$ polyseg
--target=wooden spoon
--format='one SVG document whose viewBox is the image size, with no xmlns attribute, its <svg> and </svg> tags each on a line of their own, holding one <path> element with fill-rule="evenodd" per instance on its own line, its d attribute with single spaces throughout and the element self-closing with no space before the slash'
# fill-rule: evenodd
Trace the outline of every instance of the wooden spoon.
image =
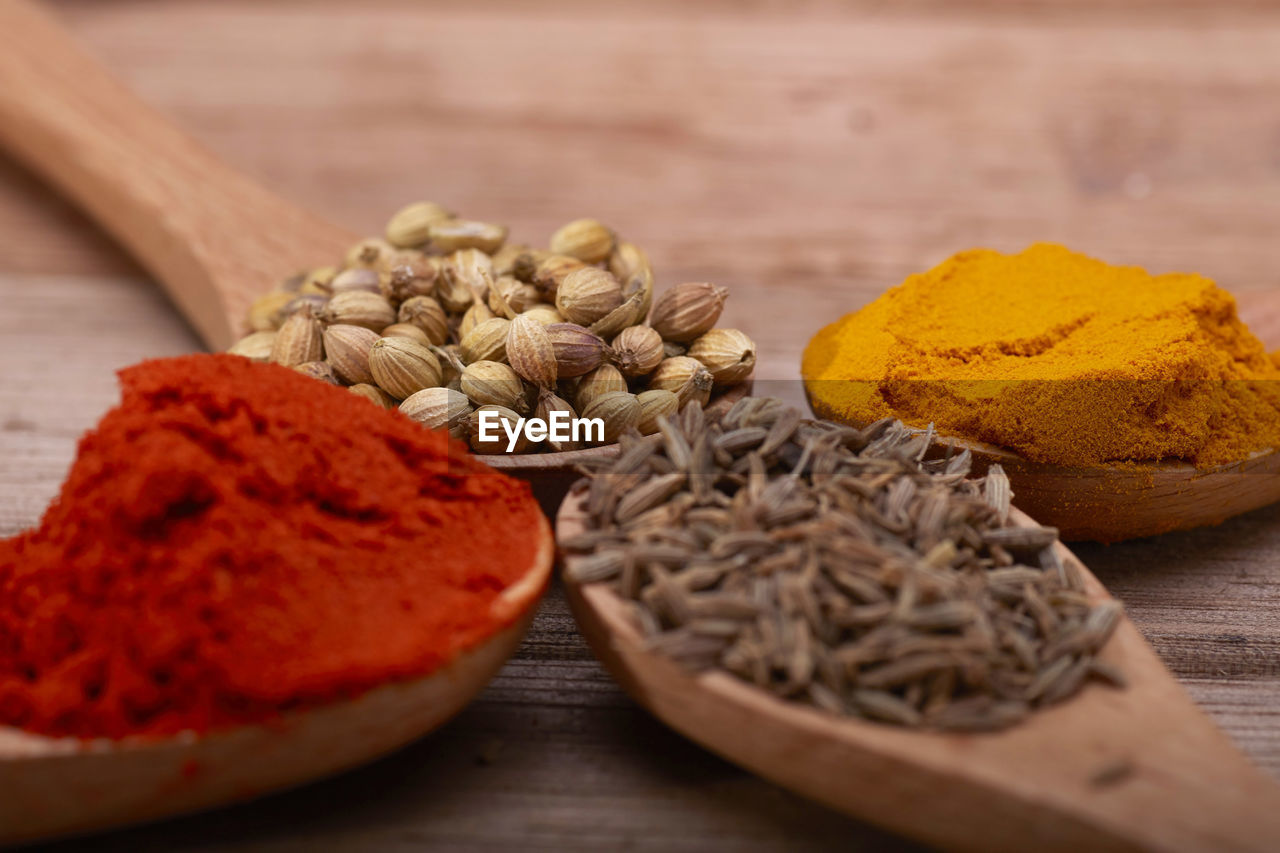
<svg viewBox="0 0 1280 853">
<path fill-rule="evenodd" d="M 223 350 L 236 340 L 249 304 L 287 276 L 337 257 L 358 239 L 354 235 L 271 194 L 228 167 L 134 96 L 80 49 L 46 12 L 26 0 L 0 0 L 0 143 L 89 213 L 159 279 L 209 348 Z"/>
<path fill-rule="evenodd" d="M 838 810 L 947 849 L 992 851 L 1061 850 L 1280 850 L 1280 786 L 1254 767 L 1192 702 L 1127 618 L 1122 620 L 1099 658 L 1120 668 L 1131 683 L 1122 689 L 1092 684 L 1068 701 L 1036 712 L 1029 719 L 999 733 L 961 735 L 915 731 L 833 715 L 781 699 L 721 671 L 692 675 L 668 659 L 648 651 L 621 598 L 604 584 L 565 584 L 578 624 L 599 657 L 634 699 L 674 728 L 718 754 L 784 786 Z M 560 508 L 556 531 L 561 541 L 586 529 L 585 493 L 574 491 Z M 1096 599 L 1109 597 L 1104 588 L 1063 545 L 1056 546 L 1060 558 L 1080 568 L 1088 593 Z M 1033 525 L 1026 515 L 1014 510 L 1015 523 Z"/>
<path fill-rule="evenodd" d="M 1095 541 L 1107 543 L 1216 524 L 1234 516 L 1280 501 L 1280 451 L 1272 450 L 1256 453 L 1242 461 L 1200 471 L 1186 463 L 1169 462 L 1087 467 L 1068 467 L 1035 462 L 992 444 L 939 437 L 932 450 L 941 454 L 949 444 L 972 451 L 975 477 L 983 475 L 991 464 L 1000 464 L 1010 478 L 1016 506 L 1044 524 L 1056 527 L 1065 541 Z"/>
<path fill-rule="evenodd" d="M 49 15 L 27 0 L 0 0 L 0 143 L 85 210 L 159 280 L 210 349 L 224 350 L 238 339 L 249 304 L 283 278 L 341 256 L 358 238 L 352 233 L 278 197 L 227 166 L 124 88 L 77 46 Z M 614 445 L 562 453 L 509 454 L 479 457 L 495 468 L 529 481 L 550 516 L 578 475 L 575 465 L 617 452 Z M 742 396 L 751 387 L 744 383 L 726 392 Z"/>
<path fill-rule="evenodd" d="M 335 256 L 356 239 L 350 233 L 281 200 L 231 170 L 123 89 L 78 49 L 42 10 L 22 0 L 0 0 L 0 140 L 88 211 L 158 277 L 208 345 L 219 350 L 232 343 L 250 301 L 283 276 Z M 208 807 L 293 785 L 372 759 L 430 731 L 462 708 L 487 682 L 520 643 L 549 577 L 554 549 L 549 526 L 543 526 L 535 559 L 521 580 L 503 592 L 493 607 L 507 627 L 427 677 L 377 688 L 356 699 L 290 715 L 268 725 L 245 726 L 200 737 L 142 738 L 94 742 L 48 738 L 0 727 L 0 843 L 94 829 Z"/>
<path fill-rule="evenodd" d="M 1185 463 L 1171 462 L 1076 467 L 1060 466 L 1030 461 L 1005 448 L 970 440 L 940 437 L 934 442 L 934 452 L 942 453 L 948 445 L 971 449 L 975 475 L 982 476 L 991 463 L 1001 464 L 1011 481 L 1017 507 L 1043 524 L 1058 527 L 1063 540 L 1113 542 L 1220 523 L 1229 518 L 1280 501 L 1280 448 L 1259 452 L 1242 461 L 1201 470 Z M 1252 331 L 1266 342 L 1280 342 L 1280 300 L 1269 294 L 1243 301 L 1253 318 Z M 809 396 L 810 408 L 816 402 Z"/>
<path fill-rule="evenodd" d="M 524 575 L 495 598 L 491 612 L 507 626 L 423 678 L 381 686 L 353 699 L 290 714 L 260 725 L 248 725 L 199 736 L 192 733 L 171 737 L 89 741 L 50 738 L 0 726 L 0 845 L 118 826 L 239 801 L 312 780 L 375 759 L 439 727 L 471 701 L 514 652 L 524 636 L 549 580 L 555 552 L 550 526 L 544 521 L 539 530 L 536 555 Z"/>
</svg>

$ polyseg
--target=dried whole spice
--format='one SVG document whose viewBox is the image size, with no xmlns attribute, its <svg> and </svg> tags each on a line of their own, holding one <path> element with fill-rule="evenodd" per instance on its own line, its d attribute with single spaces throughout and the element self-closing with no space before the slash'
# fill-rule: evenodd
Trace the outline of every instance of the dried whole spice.
<svg viewBox="0 0 1280 853">
<path fill-rule="evenodd" d="M 549 299 L 554 300 L 559 287 L 565 277 L 576 270 L 583 269 L 587 266 L 579 259 L 565 255 L 552 254 L 539 260 L 528 277 L 529 281 L 536 286 Z M 519 272 L 518 266 L 513 272 Z"/>
<path fill-rule="evenodd" d="M 377 331 L 397 321 L 397 311 L 381 294 L 357 290 L 335 293 L 319 316 L 325 323 L 331 325 L 348 325 L 359 326 Z"/>
<path fill-rule="evenodd" d="M 613 252 L 615 239 L 613 232 L 602 223 L 593 219 L 578 219 L 563 226 L 552 235 L 550 242 L 550 251 L 559 255 L 570 256 L 588 264 L 600 263 L 608 259 Z"/>
<path fill-rule="evenodd" d="M 564 399 L 547 391 L 540 394 L 535 409 L 535 416 L 550 425 L 553 423 L 552 418 L 557 413 L 561 413 L 569 419 L 576 418 L 577 414 L 573 407 Z M 549 435 L 545 442 L 555 451 L 565 451 L 577 449 L 577 444 L 572 439 L 560 440 Z"/>
<path fill-rule="evenodd" d="M 396 408 L 395 400 L 384 390 L 376 385 L 365 383 L 358 383 L 348 387 L 347 390 L 353 395 L 366 400 L 381 408 L 388 409 Z"/>
<path fill-rule="evenodd" d="M 531 306 L 525 309 L 522 314 L 544 325 L 548 325 L 560 323 L 565 323 L 564 318 L 554 306 L 546 303 L 541 303 Z"/>
<path fill-rule="evenodd" d="M 375 269 L 383 262 L 385 258 L 395 252 L 396 248 L 382 238 L 371 237 L 360 240 L 356 244 L 349 248 L 344 258 L 344 264 L 347 268 L 360 267 Z"/>
<path fill-rule="evenodd" d="M 607 350 L 605 343 L 599 336 L 576 324 L 566 323 L 552 323 L 545 328 L 551 343 L 559 377 L 564 378 L 578 377 L 590 372 L 600 366 Z"/>
<path fill-rule="evenodd" d="M 416 296 L 432 296 L 436 291 L 436 280 L 440 274 L 439 266 L 426 256 L 416 257 L 403 257 L 410 254 L 416 255 L 420 253 L 404 253 L 390 261 L 394 264 L 388 272 L 379 274 L 379 292 L 395 305 Z"/>
<path fill-rule="evenodd" d="M 428 238 L 432 247 L 444 253 L 465 249 L 477 249 L 487 254 L 497 251 L 506 239 L 507 231 L 505 226 L 469 220 L 448 219 L 430 223 L 427 228 Z"/>
<path fill-rule="evenodd" d="M 459 341 L 466 337 L 475 327 L 484 322 L 495 317 L 494 313 L 483 302 L 473 302 L 463 313 L 457 325 L 455 336 Z"/>
<path fill-rule="evenodd" d="M 498 361 L 502 362 L 507 360 L 507 342 L 512 321 L 499 317 L 492 317 L 477 324 L 459 342 L 459 354 L 463 361 L 468 364 L 480 361 Z"/>
<path fill-rule="evenodd" d="M 150 361 L 121 372 L 122 402 L 82 439 L 68 478 L 38 527 L 0 544 L 0 724 L 52 736 L 85 738 L 174 735 L 277 720 L 283 714 L 351 698 L 379 685 L 428 675 L 500 630 L 516 616 L 493 605 L 533 562 L 545 522 L 528 486 L 475 461 L 443 433 L 426 430 L 395 413 L 353 402 L 349 393 L 284 368 L 223 354 Z"/>
<path fill-rule="evenodd" d="M 331 283 L 339 271 L 336 267 L 329 266 L 313 269 L 303 275 L 297 293 L 301 295 L 313 294 L 318 295 L 329 295 L 331 291 Z"/>
<path fill-rule="evenodd" d="M 445 277 L 451 281 L 462 285 L 473 294 L 482 294 L 491 286 L 495 278 L 491 256 L 476 248 L 468 248 L 455 251 L 445 261 Z"/>
<path fill-rule="evenodd" d="M 1036 708 L 1067 699 L 1090 677 L 1122 684 L 1122 675 L 1098 658 L 1121 614 L 1117 601 L 1089 599 L 1073 564 L 1058 560 L 1055 529 L 1014 526 L 1009 521 L 1010 484 L 997 465 L 981 480 L 967 479 L 969 452 L 923 461 L 933 436 L 885 419 L 863 430 L 802 418 L 799 412 L 772 398 L 745 398 L 724 412 L 688 405 L 676 418 L 661 418 L 659 435 L 623 435 L 617 457 L 596 462 L 584 496 L 588 530 L 559 544 L 572 555 L 565 572 L 572 583 L 606 583 L 631 605 L 649 648 L 696 670 L 718 668 L 781 697 L 841 714 L 909 726 L 954 730 L 998 729 L 1019 721 Z"/>
<path fill-rule="evenodd" d="M 257 298 L 251 305 L 248 312 L 247 324 L 251 332 L 273 331 L 279 328 L 280 323 L 279 312 L 295 298 L 291 292 L 283 291 L 276 291 Z"/>
<path fill-rule="evenodd" d="M 454 267 L 450 266 L 445 269 L 445 274 L 437 279 L 436 284 L 435 297 L 439 302 L 449 313 L 454 314 L 464 312 L 474 304 L 479 304 L 482 300 L 476 298 L 476 293 L 483 293 L 483 288 L 460 277 L 458 273 Z"/>
<path fill-rule="evenodd" d="M 628 328 L 641 322 L 644 318 L 643 307 L 646 294 L 638 292 L 626 297 L 620 305 L 598 320 L 590 324 L 589 330 L 598 335 L 605 338 L 611 338 Z"/>
<path fill-rule="evenodd" d="M 442 384 L 456 389 L 456 381 L 464 370 L 466 366 L 458 353 L 458 345 L 451 344 L 442 347 L 433 345 L 431 349 L 440 362 L 442 374 Z"/>
<path fill-rule="evenodd" d="M 621 287 L 617 280 L 607 271 L 592 267 L 583 267 L 567 274 L 556 291 L 555 306 L 568 321 L 581 325 L 588 326 L 603 318 L 623 303 L 623 296 Z"/>
<path fill-rule="evenodd" d="M 524 314 L 536 305 L 546 305 L 542 302 L 540 291 L 533 285 L 523 283 L 512 277 L 500 277 L 493 284 L 489 291 L 489 307 L 497 314 Z"/>
<path fill-rule="evenodd" d="M 369 368 L 369 355 L 374 343 L 379 339 L 378 333 L 364 327 L 351 325 L 333 325 L 324 329 L 322 337 L 326 361 L 331 365 L 336 375 L 345 382 L 352 384 L 371 384 L 374 380 Z"/>
<path fill-rule="evenodd" d="M 428 347 L 433 343 L 426 333 L 419 327 L 408 323 L 396 323 L 381 329 L 382 337 L 401 337 L 409 339 Z"/>
<path fill-rule="evenodd" d="M 678 396 L 670 391 L 659 389 L 650 389 L 637 394 L 636 398 L 640 405 L 641 411 L 637 426 L 638 431 L 645 436 L 659 431 L 659 418 L 672 418 L 677 414 L 680 408 L 680 401 Z"/>
<path fill-rule="evenodd" d="M 323 356 L 322 335 L 322 323 L 314 317 L 310 308 L 306 307 L 290 316 L 281 326 L 273 341 L 270 361 L 285 366 L 292 366 L 320 360 Z"/>
<path fill-rule="evenodd" d="M 228 353 L 242 356 L 256 362 L 265 362 L 270 360 L 277 331 L 261 331 L 251 333 L 238 341 L 228 349 Z"/>
<path fill-rule="evenodd" d="M 664 359 L 663 341 L 656 330 L 646 326 L 632 326 L 625 329 L 614 338 L 610 345 L 612 352 L 612 359 L 624 376 L 631 377 L 643 376 L 652 373 Z"/>
<path fill-rule="evenodd" d="M 387 224 L 385 236 L 358 241 L 335 266 L 319 266 L 282 281 L 276 291 L 257 300 L 250 311 L 247 336 L 229 350 L 252 360 L 276 360 L 291 365 L 309 365 L 302 374 L 355 388 L 355 393 L 381 405 L 395 405 L 435 386 L 467 395 L 468 406 L 501 405 L 524 415 L 548 398 L 555 414 L 565 413 L 555 400 L 580 411 L 604 393 L 647 394 L 638 427 L 647 432 L 657 428 L 656 416 L 671 404 L 661 390 L 675 393 L 678 407 L 695 400 L 707 405 L 716 389 L 725 389 L 752 370 L 740 355 L 703 344 L 697 352 L 717 366 L 714 372 L 689 358 L 698 370 L 678 379 L 678 360 L 690 347 L 668 339 L 646 319 L 654 296 L 654 275 L 645 252 L 596 220 L 574 220 L 552 235 L 550 250 L 506 242 L 504 228 L 457 217 L 434 202 L 415 202 L 398 211 Z M 724 291 L 711 285 L 685 284 L 662 296 L 655 317 L 662 322 L 706 324 L 706 312 L 691 311 L 709 301 L 717 317 Z M 469 365 L 493 362 L 512 367 L 500 380 L 488 364 L 462 378 Z M 720 340 L 754 353 L 754 344 L 737 332 Z M 535 450 L 557 450 L 566 442 L 538 441 Z M 382 344 L 373 352 L 378 339 L 407 342 Z"/>
<path fill-rule="evenodd" d="M 439 386 L 442 379 L 441 367 L 437 358 L 427 346 L 403 337 L 384 337 L 375 342 L 369 353 L 369 367 L 377 385 L 396 399 L 404 399 L 421 390 Z"/>
<path fill-rule="evenodd" d="M 616 367 L 610 364 L 603 364 L 582 376 L 575 386 L 574 402 L 579 410 L 583 409 L 599 396 L 612 392 L 626 392 L 628 388 L 626 379 Z"/>
<path fill-rule="evenodd" d="M 327 362 L 319 361 L 313 361 L 293 366 L 293 370 L 305 376 L 333 385 L 340 384 L 331 366 Z"/>
<path fill-rule="evenodd" d="M 459 391 L 441 387 L 423 389 L 409 396 L 400 404 L 399 409 L 402 414 L 430 429 L 447 429 L 454 438 L 465 439 L 468 434 L 468 417 L 473 410 L 468 397 Z"/>
<path fill-rule="evenodd" d="M 278 324 L 282 326 L 287 319 L 300 311 L 307 310 L 314 316 L 318 317 L 323 308 L 327 305 L 329 297 L 328 295 L 310 293 L 297 295 L 278 311 L 276 317 Z"/>
<path fill-rule="evenodd" d="M 719 318 L 727 297 L 727 290 L 708 283 L 684 283 L 666 291 L 654 304 L 650 321 L 651 326 L 666 340 L 677 342 L 689 342 L 711 330 Z"/>
<path fill-rule="evenodd" d="M 328 288 L 330 295 L 352 291 L 361 291 L 376 294 L 381 294 L 380 277 L 377 271 L 366 267 L 356 267 L 344 270 L 333 277 Z"/>
<path fill-rule="evenodd" d="M 499 250 L 491 255 L 492 270 L 495 277 L 512 276 L 528 284 L 528 278 L 524 276 L 518 276 L 515 271 L 520 259 L 534 250 L 528 245 L 517 243 L 505 243 Z"/>
<path fill-rule="evenodd" d="M 460 378 L 460 390 L 474 403 L 478 406 L 494 405 L 521 413 L 528 412 L 528 406 L 525 396 L 525 388 L 520 377 L 510 366 L 498 362 L 481 360 L 467 365 Z"/>
<path fill-rule="evenodd" d="M 679 396 L 681 407 L 695 400 L 705 407 L 709 399 L 714 381 L 709 371 L 699 360 L 686 356 L 678 356 L 664 359 L 658 366 L 650 378 L 649 388 L 672 391 Z"/>
<path fill-rule="evenodd" d="M 434 224 L 452 219 L 452 214 L 441 205 L 428 201 L 423 201 L 410 204 L 399 210 L 388 222 L 386 229 L 386 240 L 394 246 L 405 248 L 418 247 L 427 243 L 430 238 L 430 227 Z"/>
<path fill-rule="evenodd" d="M 623 286 L 624 294 L 630 294 L 637 291 L 648 290 L 651 294 L 653 285 L 653 273 L 647 256 L 644 251 L 634 244 L 625 241 L 617 244 L 608 262 L 608 268 Z M 643 308 L 642 314 L 648 314 L 650 306 L 646 304 Z"/>
<path fill-rule="evenodd" d="M 688 355 L 702 363 L 711 374 L 716 385 L 739 383 L 751 374 L 754 368 L 756 357 L 754 342 L 741 331 L 734 329 L 713 329 L 694 340 L 688 349 Z"/>
<path fill-rule="evenodd" d="M 635 427 L 639 424 L 642 412 L 641 406 L 636 396 L 624 391 L 611 391 L 595 397 L 582 408 L 581 414 L 584 419 L 600 419 L 603 423 L 603 443 L 613 443 L 626 431 Z"/>
<path fill-rule="evenodd" d="M 509 322 L 506 346 L 507 360 L 511 367 L 525 380 L 540 388 L 546 389 L 555 386 L 558 376 L 556 355 L 551 338 L 544 327 L 534 319 L 521 315 Z"/>
<path fill-rule="evenodd" d="M 398 323 L 414 325 L 424 332 L 432 344 L 442 345 L 449 341 L 450 330 L 447 316 L 438 302 L 430 296 L 421 295 L 408 298 L 400 304 L 397 316 Z"/>
</svg>

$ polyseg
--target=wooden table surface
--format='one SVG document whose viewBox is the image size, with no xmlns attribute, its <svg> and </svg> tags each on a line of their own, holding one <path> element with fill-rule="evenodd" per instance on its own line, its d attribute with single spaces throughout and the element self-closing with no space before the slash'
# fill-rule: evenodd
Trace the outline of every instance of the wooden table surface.
<svg viewBox="0 0 1280 853">
<path fill-rule="evenodd" d="M 760 341 L 760 389 L 796 400 L 799 350 L 815 328 L 956 250 L 980 244 L 1010 250 L 1051 238 L 1113 261 L 1204 272 L 1239 295 L 1246 319 L 1261 319 L 1280 282 L 1280 7 L 1263 3 L 1161 0 L 1137 2 L 768 2 L 525 3 L 309 2 L 56 2 L 69 27 L 122 78 L 236 167 L 355 230 L 372 233 L 399 204 L 425 196 L 512 227 L 516 237 L 540 242 L 563 220 L 595 214 L 650 250 L 661 284 L 710 279 L 733 289 L 725 319 Z M 524 647 L 477 703 L 441 732 L 372 767 L 255 804 L 103 837 L 88 849 L 189 846 L 267 850 L 527 847 L 533 849 L 909 849 L 906 844 L 757 780 L 697 748 L 641 713 L 609 680 L 578 637 L 560 594 L 553 591 Z M 198 342 L 151 281 L 86 220 L 9 160 L 0 164 L 0 535 L 33 525 L 63 478 L 79 435 L 115 401 L 112 371 L 133 361 L 195 350 Z M 1078 547 L 1192 695 L 1259 765 L 1280 776 L 1280 506 L 1210 529 L 1108 547 Z"/>
</svg>

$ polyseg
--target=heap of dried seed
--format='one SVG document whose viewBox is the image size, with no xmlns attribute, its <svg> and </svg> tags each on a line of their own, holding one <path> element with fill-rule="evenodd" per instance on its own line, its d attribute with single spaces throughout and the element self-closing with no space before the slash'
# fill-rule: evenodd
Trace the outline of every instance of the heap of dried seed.
<svg viewBox="0 0 1280 853">
<path fill-rule="evenodd" d="M 654 277 L 645 253 L 594 219 L 574 220 L 553 233 L 548 251 L 506 242 L 506 227 L 458 218 L 439 204 L 421 201 L 401 209 L 389 221 L 384 238 L 362 239 L 338 264 L 298 274 L 255 302 L 248 313 L 248 334 L 229 350 L 254 360 L 280 363 L 320 380 L 351 387 L 355 394 L 438 428 L 448 399 L 450 431 L 469 437 L 476 451 L 498 452 L 506 442 L 479 442 L 478 429 L 462 430 L 476 408 L 497 405 L 516 416 L 562 411 L 572 418 L 591 410 L 604 420 L 606 441 L 630 426 L 652 433 L 656 414 L 696 399 L 705 405 L 712 394 L 749 378 L 755 363 L 755 344 L 738 330 L 716 328 L 728 291 L 708 283 L 681 283 L 654 299 Z M 407 400 L 436 387 L 462 394 L 465 412 L 454 397 Z M 574 450 L 573 443 L 547 441 L 527 450 Z M 597 402 L 610 391 L 621 395 Z"/>
<path fill-rule="evenodd" d="M 673 418 L 658 417 L 658 435 L 623 435 L 619 455 L 589 472 L 587 531 L 560 544 L 571 554 L 565 574 L 572 583 L 606 582 L 627 601 L 650 647 L 697 671 L 717 667 L 780 696 L 841 714 L 911 726 L 953 730 L 996 730 L 1024 718 L 1033 708 L 1066 699 L 1092 675 L 1120 685 L 1121 674 L 1095 657 L 1119 620 L 1119 603 L 1090 600 L 1075 567 L 1055 554 L 1056 529 L 1011 525 L 1009 480 L 997 465 L 982 479 L 968 479 L 969 451 L 925 462 L 932 436 L 887 419 L 862 430 L 808 419 L 774 398 L 745 398 L 723 413 L 691 405 Z"/>
</svg>

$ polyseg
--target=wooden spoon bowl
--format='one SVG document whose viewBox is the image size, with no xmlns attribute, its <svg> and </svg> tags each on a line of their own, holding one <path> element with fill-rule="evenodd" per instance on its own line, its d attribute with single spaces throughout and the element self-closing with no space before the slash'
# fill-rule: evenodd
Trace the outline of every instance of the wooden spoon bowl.
<svg viewBox="0 0 1280 853">
<path fill-rule="evenodd" d="M 1010 479 L 1017 507 L 1044 524 L 1056 527 L 1065 541 L 1095 541 L 1107 543 L 1220 523 L 1232 517 L 1280 501 L 1280 451 L 1271 450 L 1254 454 L 1242 461 L 1203 470 L 1184 463 L 1170 462 L 1084 467 L 1057 466 L 1028 460 L 1008 450 L 980 442 L 943 438 L 936 439 L 931 452 L 939 456 L 947 447 L 968 448 L 974 457 L 974 476 L 982 476 L 991 464 L 1000 464 Z"/>
<path fill-rule="evenodd" d="M 974 475 L 983 475 L 990 464 L 1000 464 L 1010 478 L 1016 506 L 1045 525 L 1057 527 L 1063 540 L 1112 542 L 1221 523 L 1227 519 L 1280 501 L 1280 448 L 1254 453 L 1244 460 L 1203 470 L 1182 462 L 1136 463 L 1089 466 L 1062 466 L 1030 461 L 1005 448 L 967 439 L 937 437 L 931 452 L 940 456 L 949 446 L 969 449 L 974 457 Z M 1280 299 L 1270 293 L 1247 303 L 1253 332 L 1268 344 L 1280 344 Z M 806 388 L 811 410 L 820 410 Z"/>
<path fill-rule="evenodd" d="M 188 733 L 171 737 L 84 741 L 71 738 L 55 739 L 0 726 L 0 845 L 135 823 L 235 802 L 306 782 L 373 760 L 420 737 L 443 724 L 473 699 L 514 652 L 525 634 L 550 577 L 555 550 L 549 523 L 542 523 L 535 557 L 524 575 L 500 594 L 492 604 L 493 614 L 507 626 L 475 646 L 459 653 L 450 663 L 419 679 L 382 685 L 355 698 L 283 716 L 277 720 L 199 735 Z"/>
<path fill-rule="evenodd" d="M 529 482 L 534 495 L 548 518 L 554 518 L 559 507 L 572 486 L 581 476 L 578 465 L 590 465 L 617 456 L 619 446 L 615 444 L 563 452 L 484 455 L 477 457 L 495 469 Z"/>
<path fill-rule="evenodd" d="M 1049 845 L 1059 850 L 1275 850 L 1280 842 L 1280 786 L 1255 768 L 1191 701 L 1127 618 L 1122 620 L 1099 658 L 1120 668 L 1131 683 L 1123 690 L 1092 684 L 1068 701 L 1036 712 L 1025 722 L 997 733 L 955 734 L 916 731 L 834 715 L 779 698 L 721 671 L 692 674 L 667 658 L 648 651 L 621 598 L 605 584 L 567 584 L 568 597 L 577 621 L 598 657 L 633 698 L 673 728 L 732 762 L 833 808 L 946 849 L 1024 851 Z M 585 490 L 572 493 L 560 509 L 556 537 L 572 537 L 586 529 Z M 1102 584 L 1060 543 L 1057 556 L 1078 566 L 1092 598 L 1109 597 Z M 1035 524 L 1016 509 L 1011 517 L 1020 525 Z"/>
</svg>

